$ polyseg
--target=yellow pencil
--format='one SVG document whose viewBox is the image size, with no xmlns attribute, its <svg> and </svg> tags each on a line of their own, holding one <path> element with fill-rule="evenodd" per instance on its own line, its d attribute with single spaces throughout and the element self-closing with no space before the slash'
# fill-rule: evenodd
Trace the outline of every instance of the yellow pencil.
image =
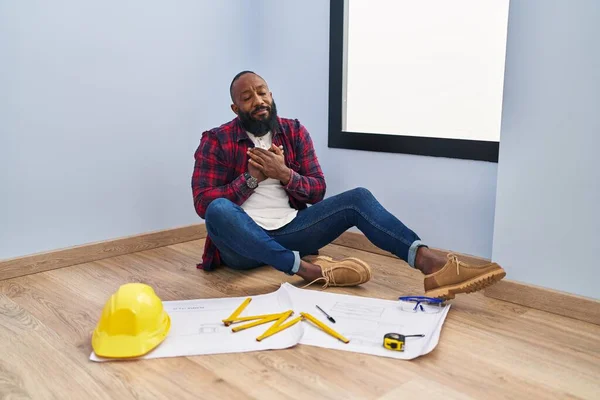
<svg viewBox="0 0 600 400">
<path fill-rule="evenodd" d="M 274 330 L 273 331 L 269 331 L 269 330 L 262 335 L 256 338 L 257 341 L 260 341 L 270 336 L 288 328 L 292 326 L 302 320 L 303 318 L 304 317 L 300 316 L 296 318 L 282 325 L 281 325 Z"/>
<path fill-rule="evenodd" d="M 233 319 L 229 319 L 223 320 L 226 326 L 239 322 L 250 321 L 266 318 L 271 317 L 277 315 L 281 315 L 281 313 L 276 313 L 274 314 L 266 314 L 253 316 L 239 317 Z"/>
<path fill-rule="evenodd" d="M 275 321 L 280 319 L 281 318 L 281 314 L 276 314 L 272 316 L 265 318 L 243 325 L 232 328 L 232 332 L 236 332 L 250 328 L 263 324 Z"/>
<path fill-rule="evenodd" d="M 228 321 L 232 320 L 238 317 L 250 302 L 253 299 L 249 298 L 246 298 L 238 308 L 227 318 L 221 321 L 227 326 L 229 325 Z"/>
<path fill-rule="evenodd" d="M 307 319 L 312 322 L 324 331 L 330 335 L 345 343 L 349 343 L 349 340 L 326 325 L 311 315 L 307 313 L 301 313 L 301 316 Z"/>
</svg>

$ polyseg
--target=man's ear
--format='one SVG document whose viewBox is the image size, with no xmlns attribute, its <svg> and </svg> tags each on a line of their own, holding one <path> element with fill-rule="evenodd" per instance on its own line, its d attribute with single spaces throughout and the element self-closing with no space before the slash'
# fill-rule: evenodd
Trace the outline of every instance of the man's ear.
<svg viewBox="0 0 600 400">
<path fill-rule="evenodd" d="M 236 115 L 240 115 L 238 114 L 239 110 L 238 106 L 234 104 L 231 104 L 231 109 Z"/>
</svg>

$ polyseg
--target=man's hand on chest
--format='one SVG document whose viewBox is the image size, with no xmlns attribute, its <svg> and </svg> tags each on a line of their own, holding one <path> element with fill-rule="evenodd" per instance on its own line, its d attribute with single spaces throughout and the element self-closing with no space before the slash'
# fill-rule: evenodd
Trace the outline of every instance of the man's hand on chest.
<svg viewBox="0 0 600 400">
<path fill-rule="evenodd" d="M 275 145 L 272 145 L 269 150 L 258 148 L 250 148 L 248 151 L 249 161 L 249 165 L 256 168 L 269 178 L 280 180 L 285 185 L 289 182 L 290 176 L 290 169 L 285 164 L 283 150 Z"/>
</svg>

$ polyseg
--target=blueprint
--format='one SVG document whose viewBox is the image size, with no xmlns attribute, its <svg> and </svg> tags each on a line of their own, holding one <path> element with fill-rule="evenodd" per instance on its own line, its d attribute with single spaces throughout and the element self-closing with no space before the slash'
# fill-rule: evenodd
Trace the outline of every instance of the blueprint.
<svg viewBox="0 0 600 400">
<path fill-rule="evenodd" d="M 346 344 L 333 338 L 312 324 L 304 323 L 304 331 L 300 340 L 300 344 L 401 359 L 412 359 L 431 352 L 438 344 L 442 326 L 450 307 L 449 305 L 433 310 L 435 313 L 411 312 L 414 304 L 410 303 L 409 307 L 401 307 L 399 301 L 386 300 L 299 289 L 286 283 L 283 286 L 290 296 L 295 311 L 302 311 L 310 313 L 351 341 Z M 424 334 L 425 337 L 406 338 L 405 352 L 392 351 L 383 347 L 383 336 L 388 333 L 397 333 L 405 335 Z M 316 304 L 337 321 L 332 323 L 317 309 Z"/>
<path fill-rule="evenodd" d="M 164 308 L 171 318 L 171 329 L 165 341 L 141 359 L 211 354 L 247 352 L 289 348 L 299 344 L 401 359 L 412 359 L 431 352 L 438 344 L 442 326 L 449 310 L 449 304 L 431 312 L 416 312 L 397 301 L 386 300 L 330 293 L 313 290 L 299 289 L 285 282 L 277 291 L 268 294 L 253 296 L 251 301 L 239 316 L 246 316 L 279 313 L 290 310 L 295 311 L 291 318 L 299 316 L 302 311 L 310 314 L 349 340 L 346 345 L 305 320 L 259 342 L 255 340 L 273 324 L 269 323 L 233 333 L 232 326 L 225 326 L 223 322 L 247 297 L 243 297 L 178 301 L 163 301 Z M 382 346 L 385 333 L 397 333 L 405 335 L 424 334 L 424 337 L 406 338 L 405 352 L 390 351 Z M 316 304 L 336 320 L 333 324 L 317 309 Z M 109 360 L 98 357 L 92 352 L 89 359 L 100 362 Z"/>
</svg>

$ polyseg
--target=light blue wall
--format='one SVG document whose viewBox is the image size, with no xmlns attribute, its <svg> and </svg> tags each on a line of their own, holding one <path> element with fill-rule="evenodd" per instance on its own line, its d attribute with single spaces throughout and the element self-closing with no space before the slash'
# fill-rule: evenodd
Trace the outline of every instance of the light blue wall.
<svg viewBox="0 0 600 400">
<path fill-rule="evenodd" d="M 282 115 L 300 119 L 312 135 L 320 161 L 326 175 L 329 196 L 360 185 L 370 189 L 384 206 L 414 229 L 425 241 L 434 246 L 486 257 L 491 257 L 496 187 L 497 164 L 461 160 L 327 148 L 328 111 L 329 39 L 329 2 L 320 0 L 286 1 L 262 0 L 262 40 L 264 44 L 259 73 L 268 81 Z"/>
<path fill-rule="evenodd" d="M 600 248 L 600 162 L 598 156 L 600 140 L 600 2 L 595 0 L 561 1 L 530 0 L 511 3 L 508 42 L 498 184 L 498 192 L 493 257 L 504 265 L 511 279 L 600 299 L 598 252 Z"/>
<path fill-rule="evenodd" d="M 243 0 L 213 1 L 71 1 L 0 1 L 0 259 L 199 222 L 194 211 L 190 186 L 193 158 L 202 131 L 232 118 L 228 89 L 230 79 L 239 69 L 254 68 L 256 35 L 248 35 L 250 24 L 258 15 L 251 3 Z"/>
<path fill-rule="evenodd" d="M 159 1 L 16 1 L 0 0 L 0 259 L 199 222 L 193 209 L 190 185 L 193 155 L 202 131 L 230 119 L 228 88 L 231 77 L 241 69 L 254 69 L 268 80 L 282 115 L 300 119 L 311 132 L 328 181 L 328 196 L 360 185 L 370 188 L 386 207 L 412 227 L 431 245 L 487 257 L 492 256 L 497 164 L 327 148 L 329 2 L 320 0 L 251 2 L 246 0 L 165 2 Z M 600 202 L 600 168 L 596 159 L 600 136 L 600 48 L 596 40 L 600 35 L 600 3 L 594 0 L 558 1 L 535 0 L 511 3 L 498 193 L 493 256 L 508 269 L 509 278 L 598 298 L 593 283 L 598 276 L 594 252 L 600 242 L 600 221 L 597 206 Z"/>
</svg>

